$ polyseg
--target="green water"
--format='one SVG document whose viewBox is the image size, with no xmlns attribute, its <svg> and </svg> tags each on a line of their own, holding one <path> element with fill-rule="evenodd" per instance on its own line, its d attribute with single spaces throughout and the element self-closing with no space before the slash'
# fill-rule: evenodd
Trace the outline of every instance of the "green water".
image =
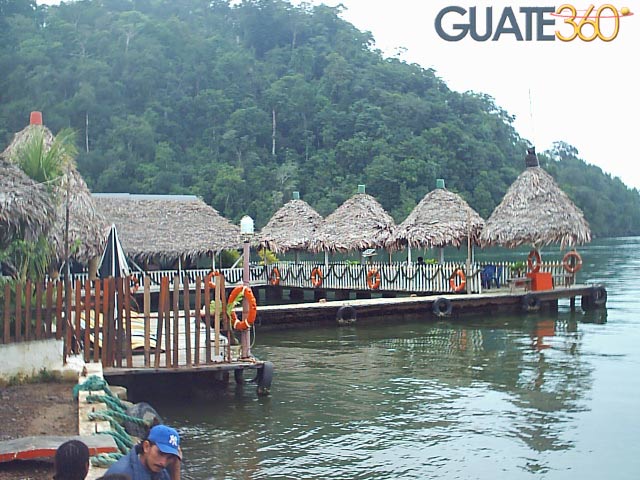
<svg viewBox="0 0 640 480">
<path fill-rule="evenodd" d="M 253 352 L 277 366 L 270 398 L 256 398 L 254 387 L 237 388 L 233 383 L 211 398 L 197 402 L 171 401 L 172 393 L 152 401 L 165 418 L 182 432 L 185 456 L 184 479 L 557 479 L 640 479 L 640 308 L 638 283 L 640 238 L 601 239 L 581 248 L 584 263 L 579 282 L 602 282 L 608 287 L 608 309 L 596 312 L 571 312 L 567 301 L 561 302 L 558 314 L 465 318 L 459 321 L 400 323 L 390 321 L 351 327 L 319 328 L 258 333 Z"/>
</svg>

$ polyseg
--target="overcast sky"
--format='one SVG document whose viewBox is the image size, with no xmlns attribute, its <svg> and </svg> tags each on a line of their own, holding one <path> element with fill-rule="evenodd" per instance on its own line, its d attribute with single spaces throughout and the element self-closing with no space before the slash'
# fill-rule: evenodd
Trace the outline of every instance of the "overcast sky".
<svg viewBox="0 0 640 480">
<path fill-rule="evenodd" d="M 473 2 L 458 0 L 311 0 L 311 4 L 344 5 L 342 18 L 373 34 L 377 47 L 387 56 L 396 56 L 408 62 L 434 69 L 451 89 L 459 91 L 471 90 L 491 95 L 499 106 L 516 117 L 515 126 L 520 135 L 534 143 L 539 152 L 549 148 L 553 141 L 565 141 L 578 149 L 580 158 L 621 179 L 626 185 L 640 189 L 640 164 L 634 143 L 640 132 L 636 115 L 640 110 L 640 75 L 638 71 L 637 50 L 640 45 L 640 5 L 637 0 L 627 0 L 614 6 L 620 11 L 626 4 L 634 14 L 619 18 L 619 34 L 610 43 L 597 39 L 589 43 L 578 39 L 569 42 L 553 41 L 516 41 L 513 34 L 504 34 L 496 41 L 478 42 L 468 37 L 456 42 L 445 41 L 437 34 L 434 26 L 437 15 L 445 7 L 456 5 L 464 8 L 477 7 L 478 17 L 483 19 L 477 33 L 485 32 L 486 7 L 493 6 L 493 33 L 506 6 L 512 7 L 519 27 L 525 35 L 527 17 L 518 10 L 522 7 L 557 7 L 563 2 L 516 0 L 477 0 Z M 566 37 L 570 33 L 562 18 L 555 18 L 555 25 L 544 27 L 543 34 L 552 36 L 557 29 Z M 593 2 L 595 9 L 608 2 L 576 0 L 572 3 L 580 15 Z M 452 34 L 451 24 L 468 22 L 469 16 L 447 14 L 444 24 Z M 599 20 L 604 34 L 611 34 L 614 18 Z M 554 20 L 550 14 L 545 14 L 545 20 Z M 612 16 L 610 11 L 604 11 L 603 16 Z M 39 3 L 59 3 L 53 0 Z"/>
</svg>

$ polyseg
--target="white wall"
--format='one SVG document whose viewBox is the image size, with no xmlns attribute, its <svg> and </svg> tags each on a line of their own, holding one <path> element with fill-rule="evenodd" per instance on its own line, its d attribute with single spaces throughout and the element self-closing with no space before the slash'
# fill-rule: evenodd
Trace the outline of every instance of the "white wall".
<svg viewBox="0 0 640 480">
<path fill-rule="evenodd" d="M 17 375 L 34 375 L 44 369 L 50 372 L 63 370 L 63 340 L 51 339 L 8 344 L 0 344 L 0 379 L 5 380 Z"/>
</svg>

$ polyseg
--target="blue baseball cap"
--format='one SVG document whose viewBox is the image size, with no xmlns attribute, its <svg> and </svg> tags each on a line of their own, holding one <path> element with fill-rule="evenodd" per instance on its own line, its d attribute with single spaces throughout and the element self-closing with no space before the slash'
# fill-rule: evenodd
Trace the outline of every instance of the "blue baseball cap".
<svg viewBox="0 0 640 480">
<path fill-rule="evenodd" d="M 175 455 L 182 460 L 182 457 L 179 449 L 180 439 L 178 432 L 174 429 L 165 425 L 155 425 L 150 431 L 147 439 L 155 444 L 161 452 Z"/>
</svg>

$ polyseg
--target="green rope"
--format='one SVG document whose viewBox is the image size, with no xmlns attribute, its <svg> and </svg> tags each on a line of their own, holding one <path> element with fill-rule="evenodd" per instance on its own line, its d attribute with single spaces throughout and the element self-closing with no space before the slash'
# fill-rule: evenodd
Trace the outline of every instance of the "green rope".
<svg viewBox="0 0 640 480">
<path fill-rule="evenodd" d="M 88 416 L 89 420 L 104 420 L 115 421 L 119 424 L 126 421 L 142 426 L 149 427 L 149 424 L 142 419 L 138 417 L 134 417 L 118 411 L 114 410 L 102 410 L 94 412 L 89 412 Z"/>
<path fill-rule="evenodd" d="M 114 397 L 114 395 L 111 391 L 106 381 L 102 378 L 95 375 L 91 375 L 84 383 L 75 385 L 73 388 L 73 395 L 74 399 L 78 399 L 79 392 L 80 390 L 87 391 L 98 391 L 103 390 L 110 396 Z"/>
<path fill-rule="evenodd" d="M 115 453 L 98 454 L 91 457 L 90 459 L 93 466 L 107 468 L 114 463 L 123 456 L 123 453 Z"/>
<path fill-rule="evenodd" d="M 127 407 L 118 397 L 105 395 L 89 395 L 86 399 L 88 403 L 102 403 L 106 404 L 107 408 L 110 408 L 111 410 L 126 414 Z"/>
</svg>

